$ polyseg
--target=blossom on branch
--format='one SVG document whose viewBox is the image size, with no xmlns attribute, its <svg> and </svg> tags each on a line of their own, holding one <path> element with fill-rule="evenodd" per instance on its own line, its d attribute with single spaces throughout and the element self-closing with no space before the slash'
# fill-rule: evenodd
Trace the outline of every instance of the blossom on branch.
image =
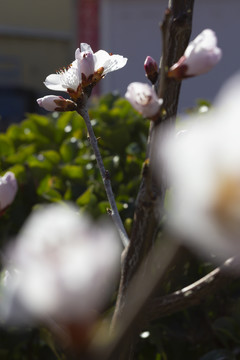
<svg viewBox="0 0 240 360">
<path fill-rule="evenodd" d="M 205 29 L 192 41 L 189 44 L 185 51 L 183 56 L 170 68 L 168 73 L 168 77 L 174 78 L 180 80 L 185 78 L 192 77 L 198 75 L 203 74 L 211 70 L 220 60 L 222 56 L 222 52 L 220 48 L 217 47 L 217 38 L 214 32 L 210 29 Z"/>
<path fill-rule="evenodd" d="M 47 88 L 54 90 L 68 92 L 71 98 L 76 101 L 82 96 L 84 89 L 90 86 L 91 88 L 97 84 L 107 73 L 120 69 L 125 66 L 128 59 L 120 55 L 112 55 L 101 49 L 94 54 L 89 44 L 81 43 L 79 48 L 75 52 L 75 60 L 66 68 L 61 69 L 55 74 L 51 74 L 46 78 L 44 83 Z"/>
<path fill-rule="evenodd" d="M 158 98 L 153 88 L 147 84 L 142 83 L 138 82 L 134 82 L 130 84 L 129 83 L 125 96 L 126 98 L 136 110 L 140 113 L 145 117 L 150 119 L 154 119 L 158 114 L 161 106 L 163 102 L 163 100 Z"/>
<path fill-rule="evenodd" d="M 3 175 L 5 176 L 0 177 L 0 210 L 2 210 L 9 206 L 13 201 L 16 195 L 18 188 L 17 180 L 16 179 L 14 173 L 13 173 L 9 171 L 8 172 Z"/>
<path fill-rule="evenodd" d="M 36 321 L 48 321 L 49 317 L 60 323 L 68 323 L 81 321 L 85 322 L 101 309 L 111 294 L 120 265 L 120 242 L 110 224 L 106 223 L 95 225 L 86 217 L 78 214 L 76 208 L 58 205 L 51 205 L 34 212 L 30 217 L 16 240 L 6 255 L 9 261 L 5 268 L 6 280 L 1 290 L 1 302 L 0 307 L 2 318 L 16 322 L 25 322 L 32 319 Z"/>
<path fill-rule="evenodd" d="M 239 104 L 240 92 L 240 74 L 223 88 L 215 104 L 215 108 L 204 114 L 192 116 L 185 124 L 186 131 L 177 136 L 174 132 L 166 137 L 159 149 L 159 157 L 161 161 L 161 168 L 167 174 L 169 185 L 171 189 L 170 203 L 168 209 L 168 223 L 171 230 L 179 237 L 209 256 L 212 252 L 223 258 L 230 256 L 240 251 L 240 126 Z"/>
<path fill-rule="evenodd" d="M 48 95 L 38 99 L 37 100 L 38 105 L 48 111 L 72 111 L 76 109 L 76 107 L 75 103 L 70 100 L 68 100 L 64 98 L 61 96 L 52 95 Z"/>
</svg>

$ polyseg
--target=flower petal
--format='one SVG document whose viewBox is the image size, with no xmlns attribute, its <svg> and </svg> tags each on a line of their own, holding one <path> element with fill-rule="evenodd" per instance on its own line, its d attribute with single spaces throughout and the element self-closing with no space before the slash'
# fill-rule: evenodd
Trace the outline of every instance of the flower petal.
<svg viewBox="0 0 240 360">
<path fill-rule="evenodd" d="M 102 65 L 107 61 L 108 61 L 110 57 L 109 53 L 104 50 L 101 50 L 97 51 L 94 55 L 94 71 L 96 71 L 100 68 L 104 66 Z"/>
<path fill-rule="evenodd" d="M 62 74 L 50 74 L 45 80 L 44 84 L 48 89 L 60 91 L 66 91 L 66 87 L 62 84 Z"/>
<path fill-rule="evenodd" d="M 125 66 L 127 62 L 128 59 L 120 55 L 112 55 L 103 65 L 104 70 L 103 75 L 105 75 L 110 72 L 117 70 Z"/>
<path fill-rule="evenodd" d="M 93 53 L 92 49 L 90 45 L 86 43 L 81 43 L 80 46 L 81 52 L 89 52 Z"/>
</svg>

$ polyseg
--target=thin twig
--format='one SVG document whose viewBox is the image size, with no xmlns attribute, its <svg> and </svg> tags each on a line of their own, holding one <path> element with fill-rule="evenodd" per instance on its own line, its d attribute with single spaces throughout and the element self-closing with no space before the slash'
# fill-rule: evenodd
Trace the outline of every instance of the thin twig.
<svg viewBox="0 0 240 360">
<path fill-rule="evenodd" d="M 103 182 L 107 196 L 111 208 L 111 212 L 110 214 L 119 232 L 124 247 L 128 247 L 129 241 L 128 236 L 124 227 L 120 216 L 117 207 L 111 184 L 110 175 L 105 169 L 101 155 L 98 147 L 98 143 L 93 130 L 87 109 L 85 107 L 77 108 L 77 111 L 83 118 L 87 127 L 88 132 L 91 145 L 93 149 Z"/>
</svg>

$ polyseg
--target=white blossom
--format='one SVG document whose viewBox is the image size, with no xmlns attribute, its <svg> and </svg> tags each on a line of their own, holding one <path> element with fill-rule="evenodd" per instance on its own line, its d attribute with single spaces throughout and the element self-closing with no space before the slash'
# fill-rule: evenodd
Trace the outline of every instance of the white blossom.
<svg viewBox="0 0 240 360">
<path fill-rule="evenodd" d="M 8 171 L 8 172 L 3 175 L 5 176 L 0 177 L 0 210 L 4 209 L 12 203 L 16 195 L 18 188 L 18 186 L 17 181 L 14 174 L 10 171 Z"/>
<path fill-rule="evenodd" d="M 2 288 L 1 311 L 3 318 L 19 321 L 24 321 L 29 317 L 36 320 L 45 320 L 49 317 L 58 321 L 85 320 L 91 317 L 92 311 L 99 311 L 110 295 L 117 275 L 120 263 L 120 243 L 110 224 L 102 223 L 95 225 L 86 217 L 77 213 L 75 208 L 57 205 L 51 205 L 40 210 L 36 210 L 30 217 L 16 240 L 15 244 L 7 251 L 8 263 L 5 268 L 6 278 Z"/>
<path fill-rule="evenodd" d="M 71 96 L 73 93 L 77 94 L 76 98 L 80 96 L 81 93 L 80 88 L 90 85 L 94 85 L 108 73 L 119 69 L 125 66 L 128 59 L 120 55 L 111 55 L 104 50 L 100 50 L 95 53 L 94 54 L 89 44 L 81 43 L 79 48 L 75 50 L 75 60 L 66 68 L 61 69 L 57 74 L 51 74 L 46 78 L 44 83 L 46 87 L 53 90 L 69 92 Z"/>
<path fill-rule="evenodd" d="M 190 42 L 183 55 L 176 64 L 171 67 L 168 74 L 169 77 L 173 77 L 179 79 L 181 79 L 198 75 L 205 73 L 211 70 L 220 60 L 222 56 L 222 52 L 220 48 L 217 47 L 217 38 L 214 32 L 210 29 L 205 29 L 192 41 Z"/>
<path fill-rule="evenodd" d="M 160 147 L 159 157 L 161 161 L 161 168 L 166 172 L 171 190 L 170 203 L 168 209 L 168 224 L 170 228 L 181 240 L 186 240 L 192 245 L 208 254 L 213 252 L 221 257 L 229 256 L 240 250 L 240 114 L 239 109 L 240 87 L 240 76 L 238 75 L 223 88 L 215 104 L 215 108 L 202 115 L 192 116 L 185 124 L 186 131 L 177 136 L 173 133 L 167 136 L 164 143 Z"/>
<path fill-rule="evenodd" d="M 142 83 L 138 82 L 134 82 L 130 84 L 129 83 L 125 97 L 137 111 L 147 118 L 152 118 L 157 115 L 159 111 L 162 104 L 163 100 L 158 98 L 153 88 L 147 84 Z"/>
<path fill-rule="evenodd" d="M 108 73 L 119 69 L 125 66 L 127 62 L 127 58 L 120 55 L 113 55 L 103 50 L 100 50 L 94 53 L 89 45 L 85 43 L 81 43 L 79 48 L 75 51 L 75 57 L 80 65 L 83 80 L 83 84 L 85 80 L 86 84 L 87 85 L 92 83 L 92 81 L 98 81 L 104 76 Z"/>
</svg>

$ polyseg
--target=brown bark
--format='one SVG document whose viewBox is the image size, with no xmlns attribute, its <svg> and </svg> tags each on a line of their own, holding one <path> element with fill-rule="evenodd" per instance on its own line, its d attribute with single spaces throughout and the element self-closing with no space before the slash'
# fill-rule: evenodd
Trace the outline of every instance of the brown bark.
<svg viewBox="0 0 240 360">
<path fill-rule="evenodd" d="M 179 94 L 181 83 L 173 79 L 167 78 L 167 69 L 176 62 L 183 55 L 184 51 L 188 44 L 191 32 L 192 16 L 194 0 L 169 0 L 169 7 L 166 11 L 164 20 L 162 26 L 163 50 L 159 74 L 159 78 L 155 86 L 156 91 L 159 97 L 163 98 L 163 106 L 164 110 L 156 121 L 152 121 L 150 125 L 147 154 L 147 157 L 143 167 L 142 179 L 136 203 L 133 226 L 131 234 L 130 244 L 125 251 L 123 257 L 121 279 L 117 302 L 112 324 L 113 329 L 116 327 L 127 303 L 126 296 L 130 282 L 144 259 L 153 245 L 159 226 L 165 194 L 166 186 L 164 179 L 164 174 L 159 175 L 162 178 L 159 184 L 154 177 L 151 166 L 154 161 L 154 150 L 156 134 L 163 136 L 165 129 L 165 123 L 172 124 L 174 123 L 177 110 Z"/>
<path fill-rule="evenodd" d="M 153 146 L 155 135 L 164 128 L 163 122 L 173 122 L 176 115 L 181 82 L 167 78 L 166 73 L 167 67 L 169 67 L 181 57 L 188 44 L 191 32 L 191 25 L 193 6 L 194 0 L 175 0 L 169 2 L 169 8 L 166 12 L 162 27 L 163 39 L 163 52 L 160 69 L 160 78 L 156 85 L 157 93 L 165 100 L 163 104 L 165 111 L 156 121 L 151 123 L 149 134 L 149 140 L 147 152 L 148 157 L 144 163 L 142 179 L 136 203 L 136 207 L 133 226 L 131 234 L 131 240 L 123 258 L 121 284 L 114 319 L 114 324 L 121 313 L 124 304 L 125 294 L 131 280 L 151 247 L 153 243 L 159 227 L 159 210 L 164 199 L 166 186 L 163 175 L 161 184 L 156 182 L 151 170 L 154 155 Z"/>
<path fill-rule="evenodd" d="M 240 267 L 240 260 L 239 256 L 227 260 L 221 265 L 202 278 L 188 286 L 180 290 L 174 292 L 170 294 L 153 299 L 148 305 L 147 312 L 148 313 L 147 317 L 149 321 L 152 321 L 178 312 L 191 307 L 198 304 L 204 300 L 210 295 L 228 283 L 230 279 L 235 279 L 233 278 L 239 277 Z"/>
</svg>

